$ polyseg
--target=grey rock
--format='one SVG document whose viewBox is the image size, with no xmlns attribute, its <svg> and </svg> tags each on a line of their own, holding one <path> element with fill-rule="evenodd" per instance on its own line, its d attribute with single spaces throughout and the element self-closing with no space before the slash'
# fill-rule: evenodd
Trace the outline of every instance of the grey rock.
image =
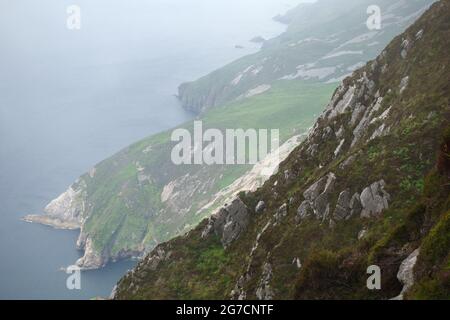
<svg viewBox="0 0 450 320">
<path fill-rule="evenodd" d="M 397 276 L 398 280 L 403 284 L 403 288 L 399 296 L 396 297 L 395 300 L 402 300 L 404 295 L 414 284 L 414 267 L 417 261 L 417 259 L 420 253 L 420 249 L 417 249 L 411 253 L 401 264 Z"/>
<path fill-rule="evenodd" d="M 424 31 L 422 28 L 421 30 L 419 30 L 416 34 L 416 40 L 420 40 L 422 38 Z"/>
<path fill-rule="evenodd" d="M 235 286 L 230 295 L 231 296 L 231 300 L 245 300 L 246 298 L 246 293 L 244 290 L 244 286 L 246 281 L 246 277 L 243 275 L 241 275 L 235 285 Z"/>
<path fill-rule="evenodd" d="M 405 76 L 401 81 L 399 86 L 400 90 L 400 94 L 402 94 L 407 87 L 409 83 L 409 76 Z"/>
<path fill-rule="evenodd" d="M 411 47 L 411 43 L 408 39 L 404 39 L 401 45 L 401 57 L 404 59 L 406 59 L 408 52 Z"/>
<path fill-rule="evenodd" d="M 357 121 L 365 111 L 366 110 L 366 106 L 362 105 L 363 104 L 358 103 L 355 108 L 353 112 L 352 111 L 351 123 L 350 121 L 351 126 L 354 126 L 357 122 Z"/>
<path fill-rule="evenodd" d="M 297 269 L 301 269 L 302 268 L 302 264 L 300 258 L 296 257 L 298 258 L 294 258 L 293 262 L 291 263 L 297 267 Z"/>
<path fill-rule="evenodd" d="M 274 216 L 275 220 L 275 224 L 280 223 L 283 218 L 287 216 L 288 211 L 287 210 L 287 204 L 285 203 L 281 206 L 280 206 Z"/>
<path fill-rule="evenodd" d="M 355 193 L 352 197 L 350 201 L 350 207 L 351 211 L 350 216 L 359 215 L 360 215 L 361 212 L 363 207 L 362 206 L 359 193 Z"/>
<path fill-rule="evenodd" d="M 263 267 L 263 270 L 261 278 L 258 287 L 256 291 L 256 295 L 259 300 L 273 300 L 274 294 L 273 290 L 271 288 L 270 283 L 272 276 L 272 267 L 270 263 L 265 263 Z"/>
<path fill-rule="evenodd" d="M 262 213 L 265 210 L 266 206 L 264 201 L 259 201 L 255 209 L 255 212 L 258 214 Z"/>
<path fill-rule="evenodd" d="M 313 215 L 314 213 L 314 211 L 309 201 L 303 201 L 299 207 L 297 211 L 297 214 L 295 218 L 297 223 L 298 223 L 302 220 Z"/>
<path fill-rule="evenodd" d="M 333 132 L 332 128 L 329 126 L 327 126 L 324 130 L 322 136 L 322 140 L 326 140 L 330 138 L 332 136 Z"/>
<path fill-rule="evenodd" d="M 333 192 L 336 180 L 334 173 L 330 173 L 323 177 L 316 182 L 307 189 L 303 194 L 303 195 L 306 200 L 302 203 L 298 209 L 296 218 L 297 222 L 301 221 L 303 219 L 308 216 L 313 212 L 317 219 L 324 219 L 330 214 L 329 194 Z"/>
<path fill-rule="evenodd" d="M 323 193 L 330 193 L 334 191 L 335 181 L 336 183 L 336 176 L 333 174 L 335 173 L 329 173 L 327 176 L 327 180 Z"/>
<path fill-rule="evenodd" d="M 329 196 L 328 194 L 324 192 L 314 201 L 314 212 L 316 216 L 317 219 L 325 219 L 328 217 L 330 210 Z"/>
<path fill-rule="evenodd" d="M 203 239 L 213 233 L 219 236 L 224 247 L 227 248 L 233 241 L 237 239 L 246 228 L 249 222 L 249 210 L 240 198 L 236 198 L 231 204 L 220 209 L 218 213 L 210 217 L 208 224 L 202 234 Z"/>
<path fill-rule="evenodd" d="M 352 155 L 350 156 L 346 159 L 346 160 L 342 162 L 339 166 L 340 169 L 343 170 L 348 166 L 352 164 L 356 158 L 356 155 Z"/>
<path fill-rule="evenodd" d="M 289 170 L 285 170 L 284 172 L 284 176 L 285 180 L 289 180 L 291 176 L 290 173 L 290 171 Z"/>
<path fill-rule="evenodd" d="M 319 148 L 318 144 L 312 144 L 308 147 L 307 151 L 311 156 L 315 156 L 316 155 L 318 151 L 318 146 Z"/>
<path fill-rule="evenodd" d="M 384 210 L 389 208 L 389 204 L 390 196 L 385 190 L 385 183 L 383 179 L 379 181 L 374 183 L 371 186 L 364 189 L 360 196 L 361 202 L 363 208 L 361 213 L 361 217 L 366 218 L 377 216 Z"/>
<path fill-rule="evenodd" d="M 385 136 L 390 130 L 390 128 L 386 128 L 386 127 L 385 123 L 382 123 L 373 133 L 369 140 L 372 140 L 379 137 Z"/>
<path fill-rule="evenodd" d="M 351 200 L 351 195 L 349 190 L 344 190 L 346 191 L 341 192 L 339 196 L 335 210 L 333 214 L 333 217 L 337 220 L 341 220 L 348 219 L 348 218 L 351 214 L 350 202 Z"/>
<path fill-rule="evenodd" d="M 368 231 L 366 229 L 362 229 L 358 234 L 358 240 L 359 240 L 363 239 L 366 235 Z"/>
<path fill-rule="evenodd" d="M 164 249 L 160 248 L 157 248 L 154 252 L 146 258 L 146 265 L 150 270 L 155 271 L 158 267 L 161 262 L 167 259 L 170 255 L 170 253 L 166 253 Z"/>
<path fill-rule="evenodd" d="M 335 157 L 339 155 L 338 154 L 341 152 L 343 145 L 344 147 L 345 139 L 342 139 L 336 148 L 334 152 L 334 155 Z"/>
<path fill-rule="evenodd" d="M 336 133 L 336 137 L 340 139 L 342 139 L 344 137 L 345 131 L 344 127 L 342 125 L 339 130 Z"/>
<path fill-rule="evenodd" d="M 324 176 L 308 188 L 303 194 L 304 198 L 307 200 L 312 201 L 316 199 L 323 191 L 327 183 L 327 176 Z"/>
</svg>

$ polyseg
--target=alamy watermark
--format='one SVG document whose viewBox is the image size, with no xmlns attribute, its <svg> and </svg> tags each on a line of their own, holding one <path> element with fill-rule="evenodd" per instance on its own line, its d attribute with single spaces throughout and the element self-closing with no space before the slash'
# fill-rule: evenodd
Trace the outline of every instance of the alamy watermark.
<svg viewBox="0 0 450 320">
<path fill-rule="evenodd" d="M 171 154 L 171 159 L 174 164 L 179 165 L 185 164 L 206 165 L 213 165 L 256 164 L 270 154 L 274 157 L 279 157 L 278 151 L 280 142 L 279 129 L 227 129 L 223 130 L 210 128 L 203 132 L 203 121 L 194 121 L 193 134 L 189 130 L 181 128 L 174 130 L 171 136 L 171 142 L 179 142 L 173 148 Z"/>
<path fill-rule="evenodd" d="M 370 5 L 367 9 L 367 13 L 369 16 L 366 22 L 366 25 L 369 30 L 380 30 L 382 26 L 382 19 L 381 8 L 377 5 Z"/>
<path fill-rule="evenodd" d="M 67 15 L 66 25 L 67 29 L 72 30 L 80 30 L 81 28 L 81 8 L 77 5 L 71 5 L 67 7 L 66 12 L 68 16 Z"/>
<path fill-rule="evenodd" d="M 369 290 L 381 290 L 381 268 L 376 265 L 372 265 L 367 268 L 367 274 L 371 275 L 367 279 L 366 285 Z"/>
<path fill-rule="evenodd" d="M 81 290 L 81 268 L 75 265 L 73 265 L 66 268 L 66 273 L 70 275 L 66 280 L 66 286 L 68 290 Z"/>
</svg>

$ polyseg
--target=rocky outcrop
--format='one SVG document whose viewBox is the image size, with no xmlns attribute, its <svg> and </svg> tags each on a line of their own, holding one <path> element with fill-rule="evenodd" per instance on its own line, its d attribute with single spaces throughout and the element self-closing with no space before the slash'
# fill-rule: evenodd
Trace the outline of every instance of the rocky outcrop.
<svg viewBox="0 0 450 320">
<path fill-rule="evenodd" d="M 363 218 L 370 218 L 378 216 L 385 210 L 389 208 L 390 195 L 386 192 L 384 179 L 372 184 L 363 190 L 361 194 L 356 193 L 351 196 L 351 192 L 347 189 L 339 193 L 338 199 L 334 211 L 330 217 L 336 221 L 343 220 L 347 220 L 353 216 L 359 215 Z M 323 220 L 329 217 L 331 205 L 330 197 L 334 190 L 336 179 L 335 174 L 331 173 L 320 179 L 306 190 L 303 194 L 305 199 L 300 205 L 297 211 L 296 220 L 297 223 L 308 217 L 313 216 L 318 219 Z"/>
<path fill-rule="evenodd" d="M 265 207 L 265 202 L 263 201 L 259 201 L 256 207 L 255 208 L 255 213 L 259 214 L 263 212 L 264 211 L 266 206 Z"/>
<path fill-rule="evenodd" d="M 274 216 L 274 221 L 275 219 L 273 226 L 277 225 L 287 216 L 288 212 L 288 208 L 286 203 L 285 203 L 279 207 Z"/>
<path fill-rule="evenodd" d="M 250 217 L 250 213 L 246 205 L 237 197 L 231 204 L 224 207 L 219 210 L 218 213 L 210 217 L 207 225 L 202 234 L 203 239 L 213 233 L 220 237 L 222 243 L 225 248 L 229 246 L 232 242 L 236 240 L 246 228 L 249 222 Z"/>
<path fill-rule="evenodd" d="M 155 271 L 158 267 L 160 263 L 169 259 L 171 255 L 170 251 L 166 252 L 166 250 L 161 247 L 158 247 L 154 252 L 146 257 L 145 260 L 146 265 L 150 270 Z"/>
<path fill-rule="evenodd" d="M 385 183 L 383 179 L 379 181 L 374 183 L 369 187 L 365 188 L 361 194 L 360 198 L 362 207 L 361 217 L 366 218 L 370 218 L 378 215 L 384 210 L 389 208 L 390 195 L 385 191 Z"/>
<path fill-rule="evenodd" d="M 350 203 L 352 199 L 351 198 L 351 194 L 349 190 L 344 190 L 346 191 L 341 192 L 339 196 L 338 200 L 333 216 L 336 220 L 340 220 L 347 219 L 351 214 L 351 208 Z"/>
<path fill-rule="evenodd" d="M 297 211 L 296 221 L 298 222 L 312 214 L 318 219 L 322 219 L 323 220 L 329 216 L 330 210 L 329 197 L 332 191 L 334 191 L 334 185 L 336 181 L 336 176 L 332 172 L 320 179 L 315 183 L 308 188 L 303 194 L 305 200 L 301 204 Z"/>
<path fill-rule="evenodd" d="M 407 292 L 414 284 L 414 267 L 417 261 L 417 259 L 420 253 L 420 249 L 417 249 L 411 253 L 401 264 L 397 276 L 398 280 L 403 284 L 403 288 L 399 296 L 395 297 L 394 300 L 403 300 L 404 296 Z"/>
<path fill-rule="evenodd" d="M 274 294 L 274 293 L 270 285 L 270 283 L 272 276 L 272 267 L 270 263 L 265 263 L 263 267 L 263 269 L 260 281 L 258 287 L 256 291 L 256 295 L 259 300 L 273 300 Z"/>
<path fill-rule="evenodd" d="M 85 185 L 82 181 L 78 181 L 72 186 L 69 189 L 47 205 L 44 210 L 44 215 L 29 215 L 24 217 L 22 220 L 33 223 L 38 223 L 51 226 L 58 229 L 77 229 L 81 228 L 84 218 L 86 203 L 86 196 Z"/>
<path fill-rule="evenodd" d="M 84 256 L 77 260 L 76 265 L 82 269 L 85 270 L 97 269 L 105 266 L 107 262 L 107 258 L 98 253 L 97 250 L 95 250 L 92 239 L 88 238 L 86 241 L 84 248 Z"/>
</svg>

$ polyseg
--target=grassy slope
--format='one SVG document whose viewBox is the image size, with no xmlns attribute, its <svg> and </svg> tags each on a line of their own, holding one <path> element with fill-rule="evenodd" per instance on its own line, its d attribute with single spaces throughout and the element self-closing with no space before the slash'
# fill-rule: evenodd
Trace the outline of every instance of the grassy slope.
<svg viewBox="0 0 450 320">
<path fill-rule="evenodd" d="M 197 216 L 195 202 L 203 200 L 231 183 L 249 169 L 249 166 L 216 166 L 209 168 L 197 166 L 175 166 L 171 164 L 170 153 L 173 145 L 170 141 L 170 131 L 142 140 L 96 166 L 96 172 L 93 179 L 87 174 L 81 178 L 86 182 L 90 215 L 85 226 L 85 231 L 93 237 L 95 247 L 100 252 L 107 248 L 111 249 L 111 254 L 116 255 L 122 250 L 140 250 L 139 244 L 145 237 L 147 246 L 151 247 L 157 242 L 168 240 L 183 230 L 187 226 L 194 226 L 205 216 Z M 203 119 L 205 128 L 280 128 L 282 142 L 298 132 L 304 132 L 312 125 L 317 113 L 321 110 L 328 100 L 336 85 L 308 84 L 292 81 L 283 81 L 274 86 L 272 90 L 261 95 L 230 104 L 207 113 Z M 197 195 L 197 199 L 190 199 L 194 204 L 193 209 L 185 217 L 178 217 L 178 212 L 172 212 L 159 216 L 158 212 L 165 207 L 160 200 L 161 189 L 171 180 L 189 173 L 193 174 L 202 172 L 202 179 L 218 178 L 208 195 Z M 139 166 L 145 168 L 143 174 L 151 178 L 143 183 L 138 181 L 137 161 Z M 147 153 L 142 152 L 151 145 L 151 151 Z M 189 128 L 193 125 L 189 123 L 183 126 Z M 224 175 L 219 179 L 218 174 Z"/>
<path fill-rule="evenodd" d="M 383 64 L 388 63 L 389 68 L 386 73 L 377 73 L 380 67 L 370 63 L 352 78 L 345 81 L 347 85 L 355 83 L 364 70 L 372 75 L 384 99 L 380 112 L 393 105 L 387 124 L 392 128 L 388 136 L 361 143 L 335 159 L 331 156 L 339 141 L 333 138 L 322 142 L 317 155 L 310 157 L 307 152 L 308 143 L 304 144 L 291 154 L 280 171 L 288 170 L 295 176 L 295 180 L 285 181 L 282 173 L 274 176 L 259 191 L 242 197 L 249 208 L 254 208 L 258 200 L 265 199 L 268 209 L 261 215 L 252 215 L 251 224 L 242 236 L 225 251 L 215 237 L 204 239 L 200 237 L 206 221 L 186 236 L 175 239 L 157 248 L 171 254 L 153 270 L 144 259 L 132 274 L 128 274 L 120 281 L 117 299 L 177 299 L 228 298 L 239 276 L 244 274 L 248 263 L 251 277 L 246 283 L 247 298 L 254 298 L 264 264 L 269 261 L 273 269 L 271 284 L 277 298 L 293 299 L 385 299 L 394 297 L 402 290 L 396 276 L 400 263 L 416 248 L 421 247 L 421 254 L 415 269 L 416 283 L 407 298 L 450 298 L 449 273 L 449 233 L 450 188 L 449 141 L 450 111 L 450 62 L 448 52 L 450 45 L 450 1 L 442 0 L 402 36 L 413 40 L 419 30 L 426 30 L 421 43 L 412 48 L 406 61 L 400 58 L 402 37 L 397 37 L 387 48 L 385 57 L 380 59 Z M 368 219 L 353 217 L 347 221 L 338 221 L 333 228 L 312 218 L 298 225 L 294 221 L 295 212 L 302 200 L 302 192 L 316 180 L 331 171 L 335 173 L 338 180 L 332 201 L 335 205 L 338 192 L 346 188 L 359 192 L 369 184 L 380 179 L 385 180 L 392 198 L 389 209 L 378 218 Z M 286 220 L 263 234 L 259 241 L 259 246 L 251 260 L 249 254 L 259 233 L 282 204 L 292 197 L 294 201 L 289 205 Z M 370 291 L 366 289 L 366 268 L 373 263 L 382 267 L 382 291 Z M 349 122 L 350 113 L 343 113 L 332 123 L 319 123 L 319 130 L 329 124 L 334 130 Z M 402 95 L 399 91 L 399 83 L 406 73 L 410 76 L 409 86 Z M 344 170 L 338 166 L 354 154 L 354 161 Z M 303 266 L 299 271 L 292 262 L 294 258 L 300 258 Z M 360 242 L 357 236 L 363 228 L 369 232 Z M 436 156 L 440 159 L 436 166 Z"/>
</svg>

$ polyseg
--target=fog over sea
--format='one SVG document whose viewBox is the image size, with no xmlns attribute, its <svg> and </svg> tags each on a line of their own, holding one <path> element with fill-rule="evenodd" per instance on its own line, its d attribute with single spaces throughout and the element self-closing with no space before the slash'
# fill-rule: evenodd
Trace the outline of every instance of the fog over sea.
<svg viewBox="0 0 450 320">
<path fill-rule="evenodd" d="M 105 269 L 82 272 L 81 290 L 67 290 L 66 285 L 67 274 L 59 269 L 72 264 L 83 254 L 74 247 L 79 232 L 59 230 L 20 221 L 21 216 L 41 213 L 46 204 L 64 191 L 79 176 L 104 159 L 130 144 L 147 136 L 173 127 L 194 117 L 182 109 L 174 96 L 180 83 L 195 79 L 239 57 L 257 51 L 259 46 L 248 41 L 256 36 L 272 37 L 284 31 L 286 27 L 270 19 L 277 14 L 285 12 L 301 0 L 5 0 L 0 0 L 0 299 L 87 299 L 99 296 L 107 297 L 120 277 L 134 265 L 135 261 L 123 261 L 108 265 Z M 74 4 L 81 8 L 81 30 L 75 31 L 66 29 L 67 7 Z M 236 45 L 245 47 L 237 50 Z"/>
</svg>

